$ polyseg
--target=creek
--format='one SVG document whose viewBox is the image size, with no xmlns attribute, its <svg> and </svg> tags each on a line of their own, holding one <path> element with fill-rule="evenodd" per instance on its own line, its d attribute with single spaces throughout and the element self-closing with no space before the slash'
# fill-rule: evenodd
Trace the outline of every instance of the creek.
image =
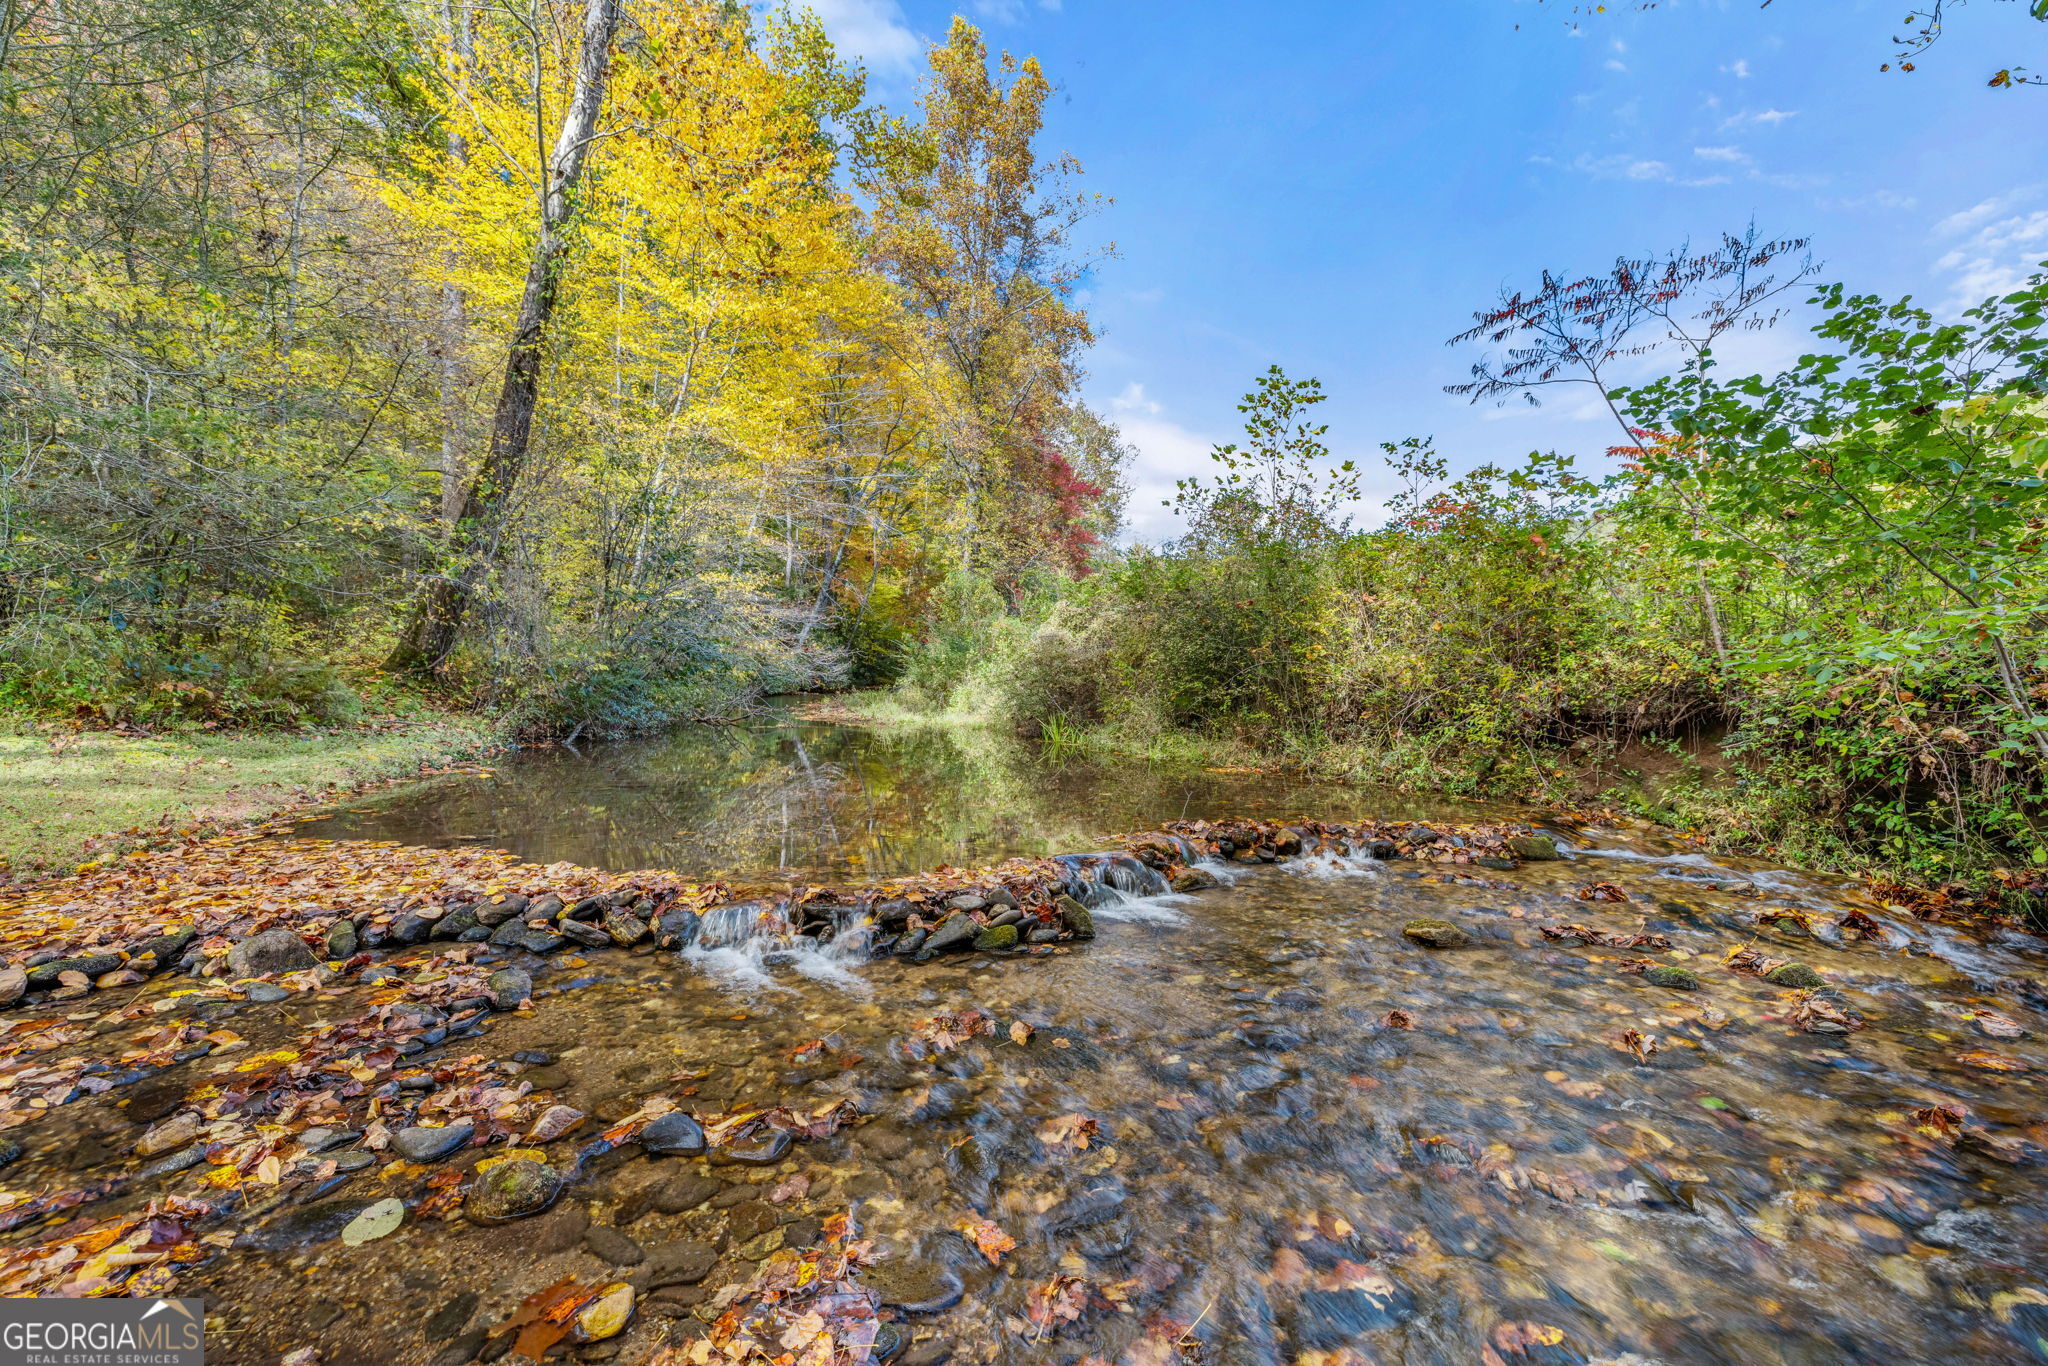
<svg viewBox="0 0 2048 1366">
<path fill-rule="evenodd" d="M 843 1211 L 876 1247 L 871 1282 L 900 1314 L 901 1363 L 1042 1363 L 1634 1363 L 2037 1362 L 2048 1357 L 2048 1200 L 2039 1078 L 2048 1065 L 2044 943 L 2026 934 L 1929 925 L 1852 896 L 1837 880 L 1697 850 L 1663 831 L 1251 774 L 1052 761 L 963 746 L 947 735 L 796 722 L 509 755 L 488 779 L 443 779 L 305 823 L 304 836 L 504 847 L 524 857 L 766 884 L 867 878 L 1101 847 L 1107 837 L 1185 818 L 1529 820 L 1557 837 L 1563 857 L 1501 872 L 1345 855 L 1210 867 L 1224 885 L 1185 895 L 1119 896 L 1096 906 L 1099 937 L 1040 955 L 959 953 L 922 964 L 845 952 L 810 965 L 768 952 L 531 957 L 536 1008 L 499 1017 L 462 1049 L 533 1060 L 530 1079 L 604 1120 L 666 1086 L 700 1110 L 852 1100 L 865 1119 L 761 1169 L 621 1152 L 593 1165 L 547 1214 L 494 1228 L 431 1220 L 352 1248 L 313 1218 L 180 1284 L 222 1317 L 208 1360 L 265 1365 L 306 1344 L 334 1363 L 452 1361 L 524 1296 L 564 1277 L 638 1279 L 633 1325 L 578 1357 L 631 1362 L 704 1332 L 716 1292 Z M 1850 1033 L 1808 1033 L 1794 1017 L 1806 994 L 1721 967 L 1741 946 L 1817 968 Z M 1627 962 L 1639 952 L 1540 932 L 1565 925 L 1664 936 L 1700 989 L 1660 989 Z M 68 1107 L 74 1173 L 111 1164 L 131 1121 L 113 1099 Z M 258 1045 L 336 1007 L 295 1000 L 224 1011 Z M 1032 1327 L 1027 1298 L 1060 1275 L 1085 1283 L 1074 1321 Z M 917 1021 L 987 1011 L 998 1030 L 945 1049 L 913 1036 Z M 1403 937 L 1415 917 L 1451 920 L 1472 942 L 1440 951 Z M 991 1220 L 1017 1241 L 995 1266 L 961 1234 L 966 1219 Z M 1615 884 L 1627 901 L 1581 900 L 1594 882 Z M 1804 916 L 1758 925 L 1766 907 Z M 1095 1121 L 1084 1147 L 1070 1119 Z"/>
</svg>

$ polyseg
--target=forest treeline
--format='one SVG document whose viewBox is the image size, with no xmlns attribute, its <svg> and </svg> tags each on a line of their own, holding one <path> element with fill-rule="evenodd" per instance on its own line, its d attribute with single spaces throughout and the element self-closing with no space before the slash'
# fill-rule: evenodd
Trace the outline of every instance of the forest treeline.
<svg viewBox="0 0 2048 1366">
<path fill-rule="evenodd" d="M 1078 568 L 1119 516 L 1121 444 L 1075 394 L 1090 324 L 1073 297 L 1091 259 L 1073 231 L 1097 206 L 1071 163 L 1039 146 L 1048 81 L 1035 62 L 992 55 L 963 21 L 933 51 L 914 117 L 886 115 L 807 13 L 756 16 L 744 4 L 578 0 L 461 6 L 437 0 L 26 0 L 6 7 L 0 59 L 0 700 L 31 712 L 108 722 L 331 723 L 419 685 L 533 728 L 620 730 L 710 711 L 761 690 L 867 681 L 887 673 L 947 575 L 967 571 L 1010 589 L 1035 571 Z"/>
<path fill-rule="evenodd" d="M 1319 382 L 1271 370 L 1244 399 L 1245 436 L 1175 495 L 1187 534 L 1165 546 L 1116 549 L 1128 452 L 1079 395 L 1092 327 L 1079 302 L 1098 255 L 1082 225 L 1103 203 L 1042 137 L 1049 77 L 955 20 L 906 115 L 880 108 L 808 14 L 692 0 L 25 0 L 6 6 L 0 51 L 0 707 L 94 724 L 338 725 L 427 695 L 537 733 L 615 733 L 728 710 L 750 695 L 889 682 L 908 711 L 992 719 L 1032 742 L 1144 753 L 1290 759 L 1350 777 L 1479 794 L 1601 800 L 1600 777 L 1663 749 L 1663 782 L 1624 794 L 1646 813 L 1814 864 L 1958 875 L 2047 867 L 2048 663 L 2043 650 L 2043 281 L 1956 317 L 1817 283 L 1803 243 L 1746 232 L 1507 293 L 1453 341 L 1477 352 L 1464 398 L 1513 403 L 1570 385 L 1613 416 L 1612 447 L 1595 472 L 1554 453 L 1475 467 L 1417 437 L 1384 448 L 1400 487 L 1379 525 L 1354 525 L 1365 472 L 1330 457 Z M 1715 351 L 1804 297 L 1820 316 L 1811 353 L 1777 376 L 1724 376 Z"/>
<path fill-rule="evenodd" d="M 2048 855 L 2042 803 L 2048 681 L 2043 552 L 2048 543 L 2048 276 L 1956 317 L 1814 283 L 1804 241 L 1764 239 L 1753 230 L 1587 275 L 1552 274 L 1480 311 L 1453 343 L 1481 348 L 1470 379 L 1449 389 L 1475 401 L 1523 401 L 1565 386 L 1611 411 L 1614 443 L 1598 476 L 1553 453 L 1457 474 L 1424 438 L 1384 446 L 1397 485 L 1382 526 L 1350 525 L 1364 471 L 1332 460 L 1315 413 L 1323 387 L 1273 369 L 1244 400 L 1245 440 L 1216 450 L 1213 478 L 1183 480 L 1175 500 L 1189 530 L 1177 543 L 1123 555 L 1090 579 L 1045 581 L 1021 612 L 1006 615 L 984 586 L 960 585 L 911 662 L 902 695 L 911 711 L 979 715 L 1055 743 L 1242 763 L 1281 757 L 1325 772 L 1426 790 L 1623 805 L 1649 817 L 1815 866 L 1908 874 L 2034 892 Z M 1777 376 L 1722 377 L 1713 356 L 1734 332 L 1772 325 L 1801 297 L 1819 314 L 1810 352 Z"/>
</svg>

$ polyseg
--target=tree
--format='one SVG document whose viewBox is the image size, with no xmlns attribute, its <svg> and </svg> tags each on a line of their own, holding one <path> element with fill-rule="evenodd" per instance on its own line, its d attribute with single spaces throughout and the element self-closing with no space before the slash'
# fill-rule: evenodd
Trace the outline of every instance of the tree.
<svg viewBox="0 0 2048 1366">
<path fill-rule="evenodd" d="M 450 538 L 450 569 L 430 583 L 389 664 L 394 670 L 423 673 L 438 668 L 452 651 L 476 587 L 498 556 L 506 508 L 528 459 L 543 350 L 559 294 L 568 251 L 575 198 L 604 107 L 614 39 L 620 19 L 620 0 L 585 0 L 580 47 L 567 107 L 537 190 L 539 229 L 506 358 L 487 454 L 466 492 Z"/>
<path fill-rule="evenodd" d="M 1949 11 L 1966 5 L 1967 0 L 1924 0 L 1924 8 L 1909 11 L 1904 20 L 1906 27 L 1902 33 L 1889 37 L 1895 51 L 1894 59 L 1881 64 L 1880 70 L 1891 71 L 1895 63 L 1900 71 L 1910 73 L 1917 70 L 1918 58 L 1937 43 L 1944 34 Z M 2048 76 L 2033 73 L 2022 65 L 2011 65 L 1993 72 L 1986 84 L 1994 88 L 2014 88 L 2019 86 L 2048 84 Z M 2048 21 L 2048 0 L 2020 0 L 2035 21 Z M 1603 4 L 1571 3 L 1571 14 L 1602 14 L 1615 7 Z M 1633 0 L 1626 8 L 1640 10 L 1656 9 L 1663 0 Z M 1760 0 L 1758 8 L 1768 8 L 1773 0 Z"/>
<path fill-rule="evenodd" d="M 1323 544 L 1349 528 L 1345 508 L 1358 498 L 1361 476 L 1352 460 L 1329 467 L 1330 453 L 1323 440 L 1329 428 L 1309 420 L 1309 410 L 1328 399 L 1318 379 L 1290 380 L 1276 364 L 1261 376 L 1237 408 L 1245 417 L 1246 445 L 1218 444 L 1209 457 L 1224 470 L 1207 484 L 1192 476 L 1178 481 L 1171 505 L 1188 524 L 1190 541 L 1217 548 L 1274 545 L 1302 550 Z"/>
<path fill-rule="evenodd" d="M 1619 396 L 1640 421 L 1671 435 L 1645 452 L 1651 470 L 1697 488 L 1707 513 L 1695 534 L 1699 553 L 1733 564 L 1775 568 L 1796 578 L 1815 602 L 1829 606 L 1760 651 L 1761 667 L 1802 672 L 1822 695 L 1868 667 L 1914 675 L 1953 674 L 1961 660 L 1985 659 L 2005 707 L 2003 754 L 2029 753 L 2048 765 L 2048 721 L 2036 714 L 2031 699 L 2040 694 L 2019 657 L 2048 604 L 2041 563 L 2048 518 L 2043 393 L 2048 387 L 2048 276 L 2037 275 L 2023 288 L 1944 324 L 1917 306 L 1826 288 L 1818 299 L 1829 315 L 1816 332 L 1840 353 L 1806 355 L 1781 376 L 1718 382 L 1701 368 Z"/>
<path fill-rule="evenodd" d="M 1612 396 L 1613 371 L 1625 361 L 1643 358 L 1669 345 L 1679 348 L 1695 368 L 1711 366 L 1713 344 L 1730 330 L 1768 328 L 1784 316 L 1776 301 L 1815 271 L 1805 239 L 1764 239 L 1752 223 L 1742 235 L 1724 234 L 1719 247 L 1696 253 L 1687 244 L 1660 257 L 1618 258 L 1608 274 L 1566 279 L 1546 271 L 1535 293 L 1505 292 L 1498 306 L 1473 313 L 1475 324 L 1447 344 L 1511 342 L 1504 362 L 1485 355 L 1471 367 L 1471 381 L 1446 387 L 1446 392 L 1472 400 L 1504 402 L 1516 396 L 1536 406 L 1538 390 L 1560 384 L 1591 384 L 1621 431 L 1626 444 L 1616 449 L 1632 454 L 1642 437 Z M 1702 564 L 1697 571 L 1697 590 L 1714 655 L 1726 666 L 1729 654 L 1719 605 Z M 1793 272 L 1781 278 L 1771 273 L 1773 263 L 1799 252 Z"/>
</svg>

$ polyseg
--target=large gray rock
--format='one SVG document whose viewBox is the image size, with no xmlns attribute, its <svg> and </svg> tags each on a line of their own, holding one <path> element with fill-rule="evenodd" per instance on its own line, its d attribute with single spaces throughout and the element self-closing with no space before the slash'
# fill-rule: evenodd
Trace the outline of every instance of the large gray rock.
<svg viewBox="0 0 2048 1366">
<path fill-rule="evenodd" d="M 235 945 L 228 954 L 230 972 L 237 977 L 253 977 L 304 970 L 316 967 L 318 961 L 298 934 L 282 927 L 263 931 Z"/>
<path fill-rule="evenodd" d="M 465 1123 L 436 1128 L 422 1127 L 409 1127 L 398 1131 L 391 1136 L 390 1147 L 399 1157 L 414 1163 L 427 1163 L 444 1158 L 466 1144 L 473 1135 L 473 1125 Z"/>
<path fill-rule="evenodd" d="M 925 951 L 934 953 L 956 948 L 966 948 L 973 943 L 979 928 L 965 912 L 955 912 L 947 917 L 930 935 L 923 945 Z"/>
<path fill-rule="evenodd" d="M 562 1187 L 562 1176 L 548 1164 L 527 1159 L 497 1162 L 479 1177 L 464 1201 L 464 1213 L 472 1222 L 488 1225 L 501 1224 L 540 1213 L 552 1204 Z"/>
</svg>

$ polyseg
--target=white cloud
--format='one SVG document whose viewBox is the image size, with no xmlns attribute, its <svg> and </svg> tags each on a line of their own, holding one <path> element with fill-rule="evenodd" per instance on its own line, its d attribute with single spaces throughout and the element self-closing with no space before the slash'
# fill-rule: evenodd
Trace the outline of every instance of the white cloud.
<svg viewBox="0 0 2048 1366">
<path fill-rule="evenodd" d="M 1789 111 L 1772 108 L 1768 108 L 1760 111 L 1745 111 L 1724 120 L 1721 126 L 1724 129 L 1746 126 L 1774 126 L 1798 116 L 1799 111 Z"/>
<path fill-rule="evenodd" d="M 1711 147 L 1695 147 L 1692 152 L 1695 157 L 1705 160 L 1730 163 L 1746 163 L 1751 159 L 1737 146 L 1713 146 Z"/>
<path fill-rule="evenodd" d="M 807 0 L 806 7 L 815 12 L 838 51 L 861 59 L 870 69 L 879 73 L 906 73 L 916 68 L 925 45 L 911 29 L 898 0 Z"/>
<path fill-rule="evenodd" d="M 1721 68 L 1723 72 L 1734 75 L 1737 79 L 1746 79 L 1752 74 L 1746 59 L 1738 59 L 1734 62 Z"/>
<path fill-rule="evenodd" d="M 1026 0 L 973 0 L 973 7 L 977 14 L 987 20 L 1007 24 L 1022 23 L 1028 8 Z M 1037 0 L 1037 7 L 1043 10 L 1057 12 L 1062 8 L 1061 0 Z"/>
<path fill-rule="evenodd" d="M 1108 403 L 1112 416 L 1123 437 L 1136 453 L 1128 476 L 1131 488 L 1124 539 L 1131 542 L 1157 542 L 1181 535 L 1186 528 L 1169 506 L 1178 479 L 1207 476 L 1212 466 L 1210 455 L 1213 441 L 1166 418 L 1163 406 L 1149 396 L 1141 383 L 1131 382 Z"/>
<path fill-rule="evenodd" d="M 1622 62 L 1615 59 L 1610 59 L 1605 62 L 1605 68 L 1612 71 L 1625 73 L 1630 69 Z"/>
<path fill-rule="evenodd" d="M 2028 186 L 1987 200 L 1943 218 L 1933 230 L 1938 241 L 1961 238 L 1938 258 L 1935 269 L 1952 278 L 1948 305 L 1956 311 L 1972 307 L 1989 297 L 2011 292 L 2028 278 L 2048 254 L 2048 210 L 2022 210 L 2020 206 L 2040 196 L 2041 186 Z"/>
<path fill-rule="evenodd" d="M 1690 188 L 1704 188 L 1731 183 L 1729 176 L 1717 174 L 1701 177 L 1689 177 L 1678 174 L 1666 161 L 1650 158 L 1640 158 L 1621 154 L 1599 157 L 1583 153 L 1568 164 L 1570 169 L 1597 179 L 1622 179 L 1669 184 Z M 1540 155 L 1529 158 L 1532 164 L 1554 166 L 1562 164 L 1552 158 Z"/>
</svg>

